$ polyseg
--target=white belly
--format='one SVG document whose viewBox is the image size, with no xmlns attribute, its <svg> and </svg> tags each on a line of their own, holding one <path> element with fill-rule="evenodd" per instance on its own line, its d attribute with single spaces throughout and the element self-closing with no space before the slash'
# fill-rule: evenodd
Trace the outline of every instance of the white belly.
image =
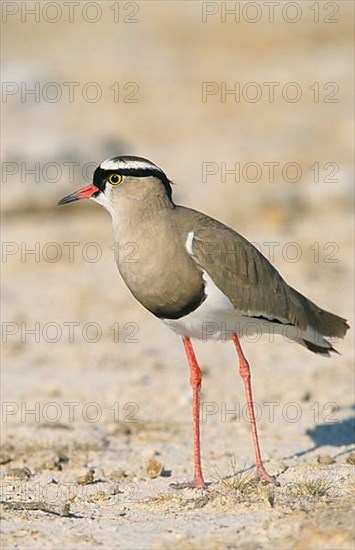
<svg viewBox="0 0 355 550">
<path fill-rule="evenodd" d="M 296 341 L 301 343 L 305 339 L 325 348 L 329 348 L 329 344 L 320 333 L 310 327 L 303 331 L 296 327 L 289 324 L 287 320 L 280 318 L 278 323 L 267 320 L 268 313 L 260 312 L 251 314 L 238 312 L 230 301 L 216 285 L 208 274 L 204 272 L 203 277 L 206 283 L 205 292 L 207 297 L 199 307 L 187 315 L 179 319 L 162 319 L 165 324 L 173 331 L 182 337 L 196 338 L 203 341 L 212 340 L 226 341 L 230 339 L 233 333 L 245 338 L 252 342 L 258 341 L 263 334 L 270 334 L 273 342 L 273 335 L 281 335 L 288 342 Z M 265 318 L 258 318 L 259 315 Z"/>
<path fill-rule="evenodd" d="M 238 313 L 231 302 L 215 284 L 208 274 L 204 272 L 203 277 L 206 283 L 205 292 L 207 297 L 199 307 L 187 315 L 179 319 L 163 319 L 163 322 L 173 331 L 183 337 L 197 338 L 204 341 L 209 340 L 220 340 L 224 341 L 229 339 L 234 332 L 240 336 L 253 335 L 251 334 L 268 332 L 269 322 L 259 319 L 253 319 Z"/>
</svg>

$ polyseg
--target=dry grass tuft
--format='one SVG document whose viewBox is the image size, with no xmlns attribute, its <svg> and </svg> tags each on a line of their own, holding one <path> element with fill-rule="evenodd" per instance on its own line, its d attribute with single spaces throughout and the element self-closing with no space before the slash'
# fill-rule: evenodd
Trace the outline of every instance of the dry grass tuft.
<svg viewBox="0 0 355 550">
<path fill-rule="evenodd" d="M 216 483 L 218 483 L 220 489 L 224 489 L 225 492 L 240 495 L 244 495 L 250 492 L 255 489 L 256 485 L 254 473 L 251 471 L 240 471 L 240 468 L 237 467 L 236 462 L 234 455 L 230 455 L 230 473 L 227 475 L 222 475 L 216 468 L 215 471 Z"/>
<path fill-rule="evenodd" d="M 355 465 L 355 453 L 353 453 L 355 452 L 351 453 L 346 457 L 346 461 L 348 464 Z"/>
<path fill-rule="evenodd" d="M 295 497 L 321 497 L 325 496 L 329 494 L 330 490 L 334 488 L 334 483 L 328 478 L 324 478 L 312 479 L 309 478 L 302 480 L 289 484 L 286 489 L 288 490 L 289 494 Z"/>
</svg>

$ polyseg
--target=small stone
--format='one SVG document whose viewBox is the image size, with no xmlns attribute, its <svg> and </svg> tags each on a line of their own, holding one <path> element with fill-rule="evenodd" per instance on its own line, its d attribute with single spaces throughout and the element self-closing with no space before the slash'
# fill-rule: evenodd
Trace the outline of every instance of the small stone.
<svg viewBox="0 0 355 550">
<path fill-rule="evenodd" d="M 122 468 L 118 468 L 117 470 L 111 472 L 110 476 L 109 476 L 112 481 L 117 481 L 115 482 L 121 481 L 126 478 L 127 478 L 128 475 L 127 474 Z"/>
<path fill-rule="evenodd" d="M 322 456 L 318 456 L 317 459 L 318 464 L 323 465 L 329 465 L 335 463 L 335 459 L 332 457 L 328 455 L 324 455 Z"/>
<path fill-rule="evenodd" d="M 346 458 L 346 462 L 352 465 L 355 465 L 355 453 L 350 453 Z"/>
<path fill-rule="evenodd" d="M 60 451 L 57 453 L 56 462 L 57 464 L 68 463 L 69 461 L 69 457 L 64 453 Z"/>
<path fill-rule="evenodd" d="M 302 396 L 301 399 L 303 402 L 307 402 L 311 400 L 312 395 L 310 391 L 306 391 Z"/>
<path fill-rule="evenodd" d="M 41 466 L 40 470 L 44 469 L 45 470 L 53 470 L 57 469 L 57 464 L 56 466 L 55 458 L 48 458 Z"/>
<path fill-rule="evenodd" d="M 78 478 L 77 483 L 81 485 L 85 485 L 92 484 L 94 480 L 94 478 L 95 470 L 91 468 L 86 474 Z"/>
<path fill-rule="evenodd" d="M 147 473 L 151 479 L 152 479 L 156 478 L 160 476 L 164 470 L 164 466 L 165 465 L 153 458 L 151 458 L 148 463 L 147 468 Z"/>
<path fill-rule="evenodd" d="M 15 479 L 23 481 L 27 481 L 32 475 L 32 474 L 28 467 L 24 466 L 26 467 L 20 468 L 12 468 L 7 471 L 6 476 L 8 478 Z"/>
<path fill-rule="evenodd" d="M 13 459 L 10 456 L 4 453 L 0 453 L 0 465 L 3 465 L 8 463 Z"/>
<path fill-rule="evenodd" d="M 122 494 L 125 492 L 123 491 L 119 488 L 119 484 L 115 484 L 112 488 L 110 494 L 114 496 L 117 495 Z"/>
<path fill-rule="evenodd" d="M 266 530 L 267 529 L 269 528 L 270 522 L 270 521 L 266 519 L 266 520 L 263 521 L 261 525 L 262 528 Z"/>
</svg>

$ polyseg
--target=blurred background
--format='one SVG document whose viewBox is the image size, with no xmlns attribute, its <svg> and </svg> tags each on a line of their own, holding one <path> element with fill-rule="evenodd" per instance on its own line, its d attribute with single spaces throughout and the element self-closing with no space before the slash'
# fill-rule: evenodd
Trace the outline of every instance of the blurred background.
<svg viewBox="0 0 355 550">
<path fill-rule="evenodd" d="M 111 403 L 138 402 L 140 423 L 165 421 L 186 426 L 171 442 L 166 431 L 164 456 L 175 477 L 189 470 L 190 398 L 188 371 L 180 341 L 132 299 L 120 278 L 113 260 L 109 214 L 89 200 L 58 209 L 56 202 L 67 193 L 88 183 L 96 165 L 106 158 L 121 154 L 145 156 L 161 167 L 174 182 L 174 201 L 203 211 L 233 227 L 258 246 L 284 276 L 288 282 L 323 307 L 353 321 L 353 2 L 280 2 L 272 15 L 264 2 L 208 2 L 148 1 L 82 3 L 71 10 L 62 3 L 39 3 L 34 15 L 22 10 L 35 3 L 6 3 L 3 14 L 2 63 L 2 151 L 3 321 L 7 321 L 3 350 L 4 398 L 28 404 L 71 401 L 99 403 L 103 413 L 101 423 L 90 425 L 81 418 L 62 437 L 78 443 L 89 429 L 90 441 L 114 432 Z M 245 351 L 254 369 L 255 401 L 338 403 L 338 419 L 348 422 L 353 398 L 352 381 L 353 330 L 343 342 L 333 344 L 343 354 L 326 361 L 280 338 L 274 342 L 246 340 Z M 230 345 L 210 343 L 196 346 L 205 374 L 203 400 L 217 402 L 243 402 L 241 385 L 235 374 L 235 357 Z M 323 444 L 305 433 L 315 424 L 309 413 L 299 423 L 289 424 L 280 416 L 278 427 L 260 419 L 265 454 L 280 457 Z M 234 449 L 244 437 L 239 465 L 253 461 L 248 426 L 222 425 L 216 416 L 205 426 L 204 457 L 212 462 L 217 447 Z M 10 441 L 42 440 L 36 423 L 21 423 L 16 413 L 11 419 Z M 351 443 L 351 428 L 334 448 Z M 151 443 L 141 438 L 142 449 Z M 50 446 L 51 430 L 44 439 Z M 69 424 L 64 414 L 59 421 Z"/>
</svg>

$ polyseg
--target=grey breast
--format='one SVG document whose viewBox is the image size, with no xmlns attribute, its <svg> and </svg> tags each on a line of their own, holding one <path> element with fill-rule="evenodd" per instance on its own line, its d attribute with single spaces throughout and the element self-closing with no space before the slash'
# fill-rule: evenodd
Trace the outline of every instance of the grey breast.
<svg viewBox="0 0 355 550">
<path fill-rule="evenodd" d="M 156 214 L 153 219 L 143 220 L 132 229 L 128 235 L 119 235 L 120 249 L 124 248 L 126 243 L 130 243 L 135 252 L 128 261 L 124 254 L 120 254 L 118 260 L 118 268 L 126 284 L 136 299 L 145 307 L 155 315 L 161 318 L 174 319 L 180 318 L 197 308 L 205 298 L 202 271 L 188 254 L 185 246 L 188 233 L 193 230 L 191 226 L 192 218 L 188 217 L 182 221 L 177 213 L 180 207 L 169 210 L 164 210 Z"/>
</svg>

